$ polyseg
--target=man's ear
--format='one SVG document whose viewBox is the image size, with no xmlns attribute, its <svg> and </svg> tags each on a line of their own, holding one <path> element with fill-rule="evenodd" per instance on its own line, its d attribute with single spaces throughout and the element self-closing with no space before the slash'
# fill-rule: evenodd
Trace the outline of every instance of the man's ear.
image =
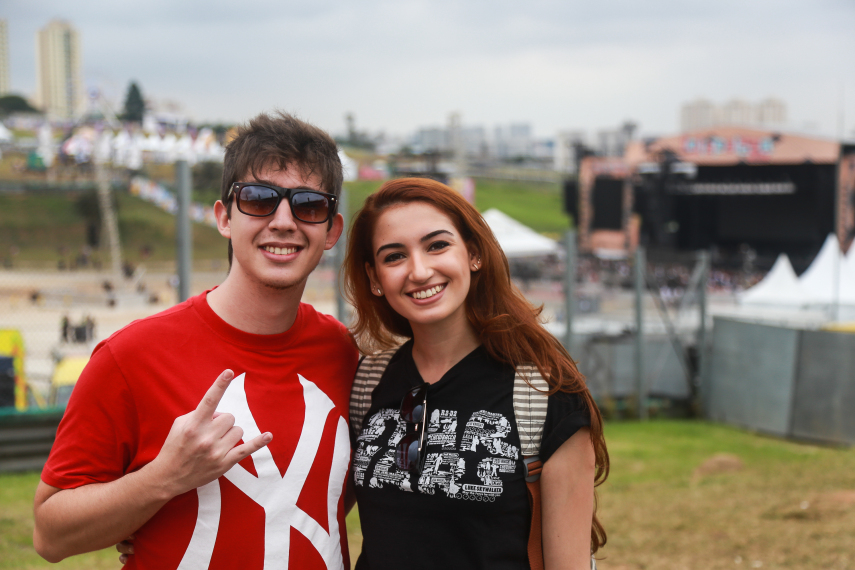
<svg viewBox="0 0 855 570">
<path fill-rule="evenodd" d="M 344 223 L 343 216 L 340 214 L 336 214 L 333 218 L 331 227 L 329 229 L 325 241 L 325 250 L 330 250 L 338 241 L 343 231 Z"/>
<path fill-rule="evenodd" d="M 220 234 L 227 239 L 231 239 L 230 222 L 228 211 L 228 207 L 224 205 L 221 200 L 217 200 L 214 205 L 214 212 L 217 223 L 217 228 Z"/>
</svg>

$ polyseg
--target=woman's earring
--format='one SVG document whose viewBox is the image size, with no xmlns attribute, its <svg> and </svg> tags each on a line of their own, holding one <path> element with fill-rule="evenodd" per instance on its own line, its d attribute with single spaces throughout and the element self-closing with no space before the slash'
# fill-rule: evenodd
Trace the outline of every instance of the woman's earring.
<svg viewBox="0 0 855 570">
<path fill-rule="evenodd" d="M 382 296 L 382 290 L 378 287 L 376 287 L 377 294 Z"/>
</svg>

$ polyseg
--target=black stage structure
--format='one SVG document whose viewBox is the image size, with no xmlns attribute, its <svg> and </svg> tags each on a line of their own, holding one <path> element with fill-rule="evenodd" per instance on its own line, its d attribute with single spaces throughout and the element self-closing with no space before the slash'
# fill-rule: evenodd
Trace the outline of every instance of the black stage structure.
<svg viewBox="0 0 855 570">
<path fill-rule="evenodd" d="M 805 270 L 830 233 L 836 233 L 845 248 L 855 236 L 855 177 L 846 173 L 855 167 L 855 148 L 832 141 L 738 128 L 726 128 L 632 143 L 619 165 L 613 158 L 586 157 L 580 166 L 578 188 L 569 183 L 566 192 L 578 194 L 580 249 L 593 253 L 602 237 L 617 231 L 626 234 L 625 244 L 637 241 L 647 247 L 651 259 L 665 260 L 702 249 L 713 249 L 718 265 L 742 265 L 749 250 L 760 268 L 769 268 L 779 253 L 787 253 L 797 271 Z"/>
</svg>

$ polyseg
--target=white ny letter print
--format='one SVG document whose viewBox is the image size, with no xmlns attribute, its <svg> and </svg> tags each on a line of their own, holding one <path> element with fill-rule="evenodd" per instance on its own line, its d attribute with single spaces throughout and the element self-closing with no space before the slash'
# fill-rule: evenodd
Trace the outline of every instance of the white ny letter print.
<svg viewBox="0 0 855 570">
<path fill-rule="evenodd" d="M 295 505 L 297 501 L 316 456 L 328 414 L 335 407 L 329 397 L 312 382 L 298 375 L 303 391 L 306 412 L 299 441 L 285 475 L 281 477 L 268 446 L 253 453 L 252 458 L 258 477 L 254 476 L 238 464 L 223 475 L 250 498 L 263 507 L 265 514 L 264 570 L 287 569 L 289 564 L 290 528 L 294 527 L 310 541 L 324 560 L 328 569 L 341 569 L 343 565 L 337 517 L 337 509 L 346 475 L 350 452 L 350 445 L 347 426 L 343 417 L 338 419 L 327 499 L 329 533 L 317 522 Z M 219 480 L 197 488 L 199 506 L 195 528 L 189 545 L 178 568 L 182 570 L 206 570 L 209 566 L 218 532 L 221 504 Z M 244 439 L 249 440 L 261 434 L 249 407 L 244 387 L 245 374 L 232 380 L 216 411 L 234 414 L 238 426 L 244 430 Z"/>
</svg>

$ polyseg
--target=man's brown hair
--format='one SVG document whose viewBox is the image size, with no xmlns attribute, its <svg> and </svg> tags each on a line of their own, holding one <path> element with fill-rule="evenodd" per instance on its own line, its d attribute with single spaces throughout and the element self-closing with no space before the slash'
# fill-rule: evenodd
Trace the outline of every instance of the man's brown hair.
<svg viewBox="0 0 855 570">
<path fill-rule="evenodd" d="M 253 118 L 246 124 L 238 127 L 236 137 L 226 146 L 221 191 L 221 198 L 230 216 L 233 197 L 229 198 L 228 194 L 233 183 L 248 181 L 244 178 L 251 176 L 257 179 L 257 174 L 266 167 L 275 167 L 280 169 L 297 168 L 305 179 L 315 174 L 320 178 L 322 191 L 340 196 L 343 179 L 342 167 L 336 143 L 326 132 L 287 113 L 279 111 L 271 115 L 262 113 Z M 228 251 L 230 266 L 233 254 L 230 240 Z"/>
</svg>

